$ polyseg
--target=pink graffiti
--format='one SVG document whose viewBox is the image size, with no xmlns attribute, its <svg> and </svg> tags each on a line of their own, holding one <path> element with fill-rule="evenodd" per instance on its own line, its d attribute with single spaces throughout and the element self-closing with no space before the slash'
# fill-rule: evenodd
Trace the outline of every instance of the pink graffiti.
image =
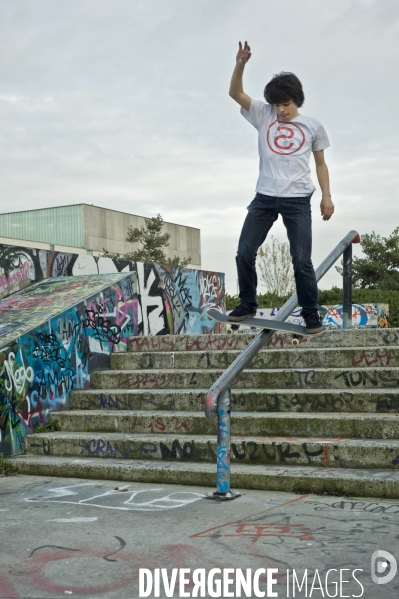
<svg viewBox="0 0 399 599">
<path fill-rule="evenodd" d="M 27 279 L 28 277 L 30 267 L 29 262 L 23 262 L 20 266 L 7 277 L 5 273 L 1 275 L 0 280 L 0 287 L 3 287 L 17 280 Z"/>
</svg>

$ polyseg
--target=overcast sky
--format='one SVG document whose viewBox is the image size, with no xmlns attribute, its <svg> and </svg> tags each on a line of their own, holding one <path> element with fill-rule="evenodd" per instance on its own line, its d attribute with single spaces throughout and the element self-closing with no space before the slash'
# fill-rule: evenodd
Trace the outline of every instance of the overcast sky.
<svg viewBox="0 0 399 599">
<path fill-rule="evenodd" d="M 244 90 L 253 98 L 262 99 L 265 84 L 276 73 L 286 69 L 295 72 L 303 83 L 306 99 L 300 113 L 318 118 L 326 129 L 332 146 L 325 152 L 336 213 L 328 223 L 319 217 L 320 190 L 312 196 L 315 267 L 350 229 L 387 235 L 399 224 L 399 140 L 398 114 L 399 0 L 33 0 L 0 0 L 0 211 L 24 210 L 83 202 L 148 217 L 161 213 L 165 220 L 201 229 L 203 269 L 225 272 L 228 292 L 236 292 L 235 254 L 246 207 L 253 198 L 258 171 L 257 132 L 241 115 L 228 90 L 239 40 L 250 42 L 253 53 L 245 71 Z M 331 273 L 319 284 L 323 289 L 340 282 L 338 274 Z M 285 240 L 285 230 L 280 219 L 271 231 L 278 239 Z"/>
</svg>

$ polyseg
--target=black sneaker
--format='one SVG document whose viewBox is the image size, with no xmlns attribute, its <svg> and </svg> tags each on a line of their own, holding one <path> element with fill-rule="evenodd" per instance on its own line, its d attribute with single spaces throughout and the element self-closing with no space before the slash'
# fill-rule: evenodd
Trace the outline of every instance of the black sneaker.
<svg viewBox="0 0 399 599">
<path fill-rule="evenodd" d="M 236 322 L 242 321 L 248 318 L 256 316 L 256 311 L 252 310 L 246 308 L 240 304 L 240 305 L 235 308 L 231 313 L 227 315 L 229 321 Z"/>
<path fill-rule="evenodd" d="M 318 333 L 323 331 L 325 330 L 320 319 L 318 312 L 313 312 L 303 317 L 305 319 L 306 329 L 307 333 L 312 334 Z"/>
</svg>

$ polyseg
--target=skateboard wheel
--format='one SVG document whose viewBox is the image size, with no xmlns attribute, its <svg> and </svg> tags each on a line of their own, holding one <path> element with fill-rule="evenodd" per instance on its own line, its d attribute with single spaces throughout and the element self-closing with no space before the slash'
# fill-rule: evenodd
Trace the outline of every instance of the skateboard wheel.
<svg viewBox="0 0 399 599">
<path fill-rule="evenodd" d="M 299 344 L 299 339 L 295 338 L 293 338 L 292 341 L 292 345 L 294 346 L 298 346 Z"/>
</svg>

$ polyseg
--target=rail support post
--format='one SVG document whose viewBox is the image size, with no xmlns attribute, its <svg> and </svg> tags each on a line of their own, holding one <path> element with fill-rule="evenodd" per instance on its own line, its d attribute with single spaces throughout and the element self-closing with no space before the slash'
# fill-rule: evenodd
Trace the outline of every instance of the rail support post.
<svg viewBox="0 0 399 599">
<path fill-rule="evenodd" d="M 207 498 L 222 501 L 235 499 L 240 496 L 240 492 L 232 492 L 230 489 L 230 450 L 231 428 L 231 389 L 229 388 L 221 393 L 218 399 L 217 413 L 218 425 L 216 458 L 217 460 L 217 475 L 216 480 L 217 486 L 217 490 L 208 494 Z"/>
<path fill-rule="evenodd" d="M 343 329 L 348 329 L 352 324 L 352 243 L 343 251 Z"/>
</svg>

